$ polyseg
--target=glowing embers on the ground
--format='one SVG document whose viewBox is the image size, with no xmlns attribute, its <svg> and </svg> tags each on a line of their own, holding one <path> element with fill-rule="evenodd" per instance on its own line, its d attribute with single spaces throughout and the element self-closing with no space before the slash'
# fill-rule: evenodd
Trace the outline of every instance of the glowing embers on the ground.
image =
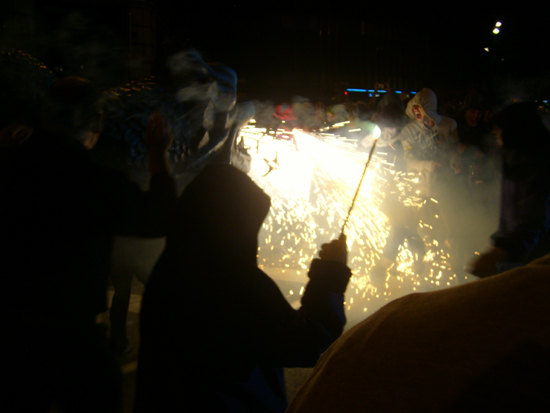
<svg viewBox="0 0 550 413">
<path fill-rule="evenodd" d="M 296 129 L 292 131 L 293 139 L 278 139 L 276 134 L 267 134 L 265 129 L 256 128 L 251 123 L 240 133 L 252 157 L 251 177 L 271 198 L 272 206 L 259 237 L 258 263 L 263 270 L 273 278 L 302 283 L 307 283 L 307 270 L 311 261 L 316 255 L 321 244 L 338 237 L 363 171 L 368 154 L 357 151 L 355 142 L 332 134 L 307 133 Z M 441 222 L 435 210 L 437 200 L 422 197 L 418 189 L 419 177 L 413 173 L 398 173 L 393 170 L 393 165 L 386 161 L 383 146 L 375 152 L 366 174 L 355 205 L 346 228 L 349 251 L 348 264 L 354 273 L 346 294 L 346 309 L 353 322 L 376 310 L 388 301 L 412 292 L 448 287 L 458 283 L 449 263 L 449 256 L 444 247 L 444 240 L 438 240 Z M 390 221 L 380 209 L 389 180 L 395 180 L 399 202 L 419 211 L 418 233 L 425 245 L 425 254 L 411 251 L 407 239 L 400 245 L 397 258 L 383 275 L 374 275 L 373 268 L 379 261 L 390 232 Z"/>
</svg>

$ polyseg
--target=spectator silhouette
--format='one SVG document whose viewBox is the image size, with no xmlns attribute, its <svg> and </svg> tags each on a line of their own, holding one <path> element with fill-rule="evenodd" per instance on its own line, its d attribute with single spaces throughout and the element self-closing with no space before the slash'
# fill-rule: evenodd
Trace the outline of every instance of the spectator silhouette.
<svg viewBox="0 0 550 413">
<path fill-rule="evenodd" d="M 530 102 L 513 103 L 494 115 L 494 130 L 503 154 L 503 166 L 499 226 L 497 231 L 491 235 L 493 246 L 480 255 L 472 264 L 471 273 L 480 277 L 487 277 L 511 268 L 522 265 L 544 255 L 550 251 L 550 187 L 548 155 L 550 151 L 550 133 L 543 123 L 535 105 Z"/>
<path fill-rule="evenodd" d="M 120 172 L 102 168 L 92 162 L 87 149 L 92 148 L 99 136 L 101 113 L 100 94 L 91 82 L 77 78 L 66 78 L 54 84 L 46 95 L 41 124 L 26 141 L 9 149 L 10 157 L 3 157 L 0 166 L 0 215 L 0 273 L 4 276 L 1 293 L 2 313 L 10 316 L 5 324 L 2 354 L 2 386 L 10 411 L 33 412 L 47 412 L 54 405 L 63 411 L 98 412 L 115 412 L 121 410 L 120 373 L 116 364 L 105 348 L 105 330 L 96 323 L 96 315 L 106 310 L 106 292 L 111 244 L 115 232 L 130 235 L 155 235 L 165 229 L 164 219 L 175 198 L 174 181 L 168 174 L 164 156 L 172 137 L 161 126 L 162 119 L 157 116 L 150 119 L 146 141 L 149 150 L 152 179 L 150 193 L 144 194 Z"/>
<path fill-rule="evenodd" d="M 347 256 L 344 239 L 324 245 L 319 259 L 313 260 L 309 274 L 310 279 L 302 299 L 302 308 L 293 310 L 275 283 L 257 267 L 257 235 L 270 206 L 269 197 L 245 174 L 227 163 L 208 165 L 187 187 L 178 201 L 173 225 L 166 241 L 166 248 L 151 275 L 143 297 L 140 327 L 141 336 L 137 380 L 136 411 L 147 412 L 184 410 L 225 412 L 260 411 L 283 412 L 287 403 L 284 387 L 283 367 L 313 366 L 321 353 L 341 334 L 345 320 L 343 309 L 343 295 L 351 273 L 345 264 Z"/>
</svg>

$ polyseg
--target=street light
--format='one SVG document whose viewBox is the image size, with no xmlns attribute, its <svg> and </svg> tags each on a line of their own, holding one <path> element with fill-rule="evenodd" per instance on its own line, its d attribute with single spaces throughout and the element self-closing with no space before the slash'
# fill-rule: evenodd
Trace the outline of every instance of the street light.
<svg viewBox="0 0 550 413">
<path fill-rule="evenodd" d="M 499 21 L 497 21 L 495 25 L 496 28 L 497 26 L 497 28 L 502 26 L 502 23 Z"/>
<path fill-rule="evenodd" d="M 499 29 L 495 27 L 493 31 L 494 34 L 497 34 L 501 31 Z"/>
</svg>

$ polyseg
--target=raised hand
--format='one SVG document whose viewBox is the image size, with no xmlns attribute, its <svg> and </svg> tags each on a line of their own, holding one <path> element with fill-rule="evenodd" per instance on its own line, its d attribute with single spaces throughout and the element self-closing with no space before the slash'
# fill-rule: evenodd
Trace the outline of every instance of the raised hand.
<svg viewBox="0 0 550 413">
<path fill-rule="evenodd" d="M 322 244 L 321 249 L 319 253 L 319 257 L 323 260 L 332 260 L 340 262 L 346 265 L 347 263 L 347 250 L 346 237 L 343 233 L 337 240 L 333 240 L 329 243 Z"/>
</svg>

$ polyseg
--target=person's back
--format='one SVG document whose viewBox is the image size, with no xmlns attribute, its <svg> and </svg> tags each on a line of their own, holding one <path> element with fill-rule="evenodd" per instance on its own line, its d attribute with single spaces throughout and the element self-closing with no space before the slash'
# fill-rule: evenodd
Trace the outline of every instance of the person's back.
<svg viewBox="0 0 550 413">
<path fill-rule="evenodd" d="M 258 232 L 270 206 L 270 199 L 246 174 L 227 164 L 209 164 L 186 188 L 178 201 L 172 229 L 167 236 L 166 247 L 149 280 L 143 298 L 140 323 L 140 351 L 138 363 L 135 411 L 146 412 L 187 410 L 192 411 L 240 412 L 283 412 L 287 404 L 282 367 L 312 366 L 322 351 L 341 333 L 345 319 L 343 311 L 343 293 L 351 273 L 345 264 L 346 248 L 343 242 L 337 240 L 320 250 L 320 258 L 313 261 L 309 274 L 310 279 L 302 298 L 302 307 L 297 311 L 291 307 L 273 280 L 258 268 L 256 260 Z M 343 254 L 327 254 L 331 246 Z"/>
<path fill-rule="evenodd" d="M 7 329 L 13 340 L 5 343 L 11 358 L 4 358 L 3 376 L 10 380 L 11 400 L 18 400 L 21 411 L 46 411 L 54 401 L 65 408 L 74 408 L 83 404 L 82 411 L 118 411 L 121 407 L 119 375 L 113 359 L 108 356 L 102 344 L 105 333 L 95 322 L 95 316 L 107 309 L 106 292 L 112 240 L 115 233 L 129 227 L 132 221 L 137 221 L 132 229 L 141 230 L 153 223 L 139 220 L 161 212 L 163 200 L 168 205 L 175 197 L 172 179 L 165 173 L 153 178 L 152 186 L 157 187 L 154 203 L 121 173 L 99 167 L 93 163 L 87 151 L 95 142 L 99 134 L 96 127 L 100 112 L 99 95 L 91 83 L 82 79 L 68 78 L 57 83 L 47 95 L 42 126 L 23 144 L 9 150 L 10 154 L 0 166 L 0 188 L 1 202 L 0 244 L 1 250 L 0 271 L 4 277 L 1 296 L 4 312 L 11 315 Z"/>
</svg>

